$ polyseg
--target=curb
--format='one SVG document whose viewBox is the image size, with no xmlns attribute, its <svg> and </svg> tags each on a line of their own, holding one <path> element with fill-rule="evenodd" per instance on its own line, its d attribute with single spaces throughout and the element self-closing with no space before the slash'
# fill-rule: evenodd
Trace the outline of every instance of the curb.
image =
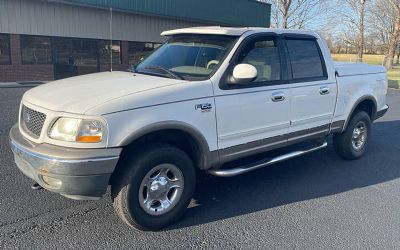
<svg viewBox="0 0 400 250">
<path fill-rule="evenodd" d="M 27 81 L 25 82 L 0 82 L 0 88 L 25 88 L 38 86 L 47 82 L 42 81 Z"/>
</svg>

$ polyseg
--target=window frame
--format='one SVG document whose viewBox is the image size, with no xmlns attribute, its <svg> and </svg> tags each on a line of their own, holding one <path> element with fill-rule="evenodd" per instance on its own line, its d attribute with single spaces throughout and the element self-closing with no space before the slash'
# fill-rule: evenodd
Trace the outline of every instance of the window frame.
<svg viewBox="0 0 400 250">
<path fill-rule="evenodd" d="M 262 87 L 280 85 L 288 84 L 289 82 L 288 70 L 287 59 L 285 53 L 285 48 L 281 36 L 273 32 L 264 32 L 260 33 L 256 33 L 248 36 L 244 39 L 236 50 L 234 54 L 231 58 L 228 66 L 221 78 L 219 82 L 219 88 L 222 90 L 227 90 L 242 89 Z M 237 64 L 238 58 L 239 56 L 248 44 L 261 39 L 270 40 L 274 40 L 277 46 L 280 60 L 281 72 L 281 80 L 263 81 L 259 82 L 239 83 L 241 84 L 235 83 L 236 84 L 229 83 L 229 79 L 231 76 L 234 68 Z"/>
<path fill-rule="evenodd" d="M 288 67 L 289 76 L 290 78 L 289 83 L 311 82 L 328 80 L 328 75 L 326 66 L 326 62 L 317 38 L 311 35 L 301 34 L 297 34 L 283 33 L 285 34 L 281 34 L 282 39 L 284 43 L 285 55 Z M 286 40 L 298 40 L 313 41 L 317 48 L 318 52 L 321 62 L 323 74 L 323 76 L 316 77 L 312 77 L 294 78 L 293 75 L 292 61 L 291 60 L 287 43 Z"/>
<path fill-rule="evenodd" d="M 0 65 L 12 65 L 11 54 L 11 35 L 7 33 L 0 33 L 0 35 L 6 35 L 4 36 L 8 37 L 8 62 L 0 62 Z"/>
</svg>

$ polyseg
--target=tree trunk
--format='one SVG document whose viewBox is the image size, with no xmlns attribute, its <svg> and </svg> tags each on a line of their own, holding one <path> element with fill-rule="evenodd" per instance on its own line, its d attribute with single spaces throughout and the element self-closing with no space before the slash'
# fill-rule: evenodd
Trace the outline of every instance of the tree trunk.
<svg viewBox="0 0 400 250">
<path fill-rule="evenodd" d="M 397 50 L 397 57 L 396 64 L 398 65 L 400 62 L 400 50 L 398 47 Z"/>
<path fill-rule="evenodd" d="M 360 29 L 358 49 L 358 56 L 357 60 L 361 62 L 362 62 L 363 58 L 364 48 L 364 26 L 365 8 L 365 1 L 367 0 L 360 0 L 360 22 L 359 27 Z"/>
<path fill-rule="evenodd" d="M 386 58 L 385 67 L 388 69 L 392 69 L 393 67 L 394 56 L 395 56 L 400 33 L 400 16 L 398 16 L 397 15 L 396 20 L 395 28 L 390 38 L 388 49 L 386 55 L 385 54 Z"/>
<path fill-rule="evenodd" d="M 279 3 L 279 8 L 281 9 L 282 15 L 282 27 L 283 29 L 287 29 L 288 28 L 289 16 L 289 11 L 291 4 L 292 6 L 292 1 L 284 1 L 280 0 Z"/>
</svg>

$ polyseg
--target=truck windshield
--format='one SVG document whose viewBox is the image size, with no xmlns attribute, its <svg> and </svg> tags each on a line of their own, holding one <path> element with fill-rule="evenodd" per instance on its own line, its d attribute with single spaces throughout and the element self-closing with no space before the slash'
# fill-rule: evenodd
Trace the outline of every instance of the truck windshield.
<svg viewBox="0 0 400 250">
<path fill-rule="evenodd" d="M 139 73 L 179 79 L 192 80 L 197 80 L 208 79 L 213 72 L 218 68 L 225 56 L 230 50 L 234 43 L 237 37 L 218 35 L 178 35 L 171 38 L 136 67 L 135 72 Z"/>
</svg>

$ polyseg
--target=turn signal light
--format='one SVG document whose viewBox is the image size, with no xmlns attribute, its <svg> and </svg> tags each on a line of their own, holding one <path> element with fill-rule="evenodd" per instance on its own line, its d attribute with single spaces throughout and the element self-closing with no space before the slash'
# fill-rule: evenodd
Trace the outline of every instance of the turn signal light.
<svg viewBox="0 0 400 250">
<path fill-rule="evenodd" d="M 77 138 L 77 142 L 84 142 L 91 143 L 100 142 L 102 138 L 101 136 L 78 136 Z"/>
</svg>

